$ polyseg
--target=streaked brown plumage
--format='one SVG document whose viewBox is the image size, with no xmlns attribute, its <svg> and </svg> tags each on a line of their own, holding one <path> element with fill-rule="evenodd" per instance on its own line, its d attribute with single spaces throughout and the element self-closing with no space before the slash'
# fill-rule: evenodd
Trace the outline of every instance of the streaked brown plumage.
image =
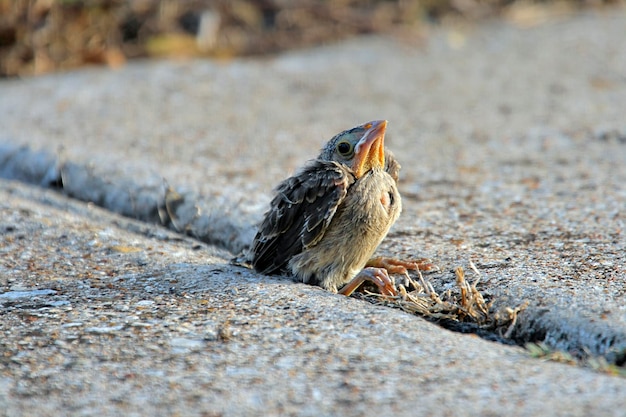
<svg viewBox="0 0 626 417">
<path fill-rule="evenodd" d="M 252 265 L 260 273 L 271 274 L 285 272 L 293 274 L 299 281 L 320 286 L 334 292 L 339 291 L 348 295 L 366 279 L 376 283 L 384 294 L 396 294 L 385 269 L 365 266 L 401 212 L 401 199 L 396 185 L 400 167 L 391 153 L 383 148 L 387 120 L 366 123 L 338 134 L 329 141 L 315 160 L 311 161 L 297 173 L 280 184 L 251 247 Z M 408 266 L 401 262 L 397 265 Z"/>
</svg>

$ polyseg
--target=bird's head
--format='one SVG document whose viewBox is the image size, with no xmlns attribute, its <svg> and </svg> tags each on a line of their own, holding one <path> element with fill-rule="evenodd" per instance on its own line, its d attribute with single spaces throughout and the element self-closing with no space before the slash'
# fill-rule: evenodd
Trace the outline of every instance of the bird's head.
<svg viewBox="0 0 626 417">
<path fill-rule="evenodd" d="M 323 160 L 334 161 L 349 166 L 354 172 L 358 179 L 373 168 L 379 168 L 384 169 L 385 164 L 384 149 L 384 138 L 387 122 L 386 120 L 378 120 L 369 122 L 342 132 L 333 137 L 322 150 L 319 158 Z"/>
</svg>

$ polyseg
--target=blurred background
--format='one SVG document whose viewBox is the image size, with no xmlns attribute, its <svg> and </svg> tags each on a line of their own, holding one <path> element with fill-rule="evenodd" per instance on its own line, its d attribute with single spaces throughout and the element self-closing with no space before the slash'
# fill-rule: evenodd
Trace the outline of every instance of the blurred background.
<svg viewBox="0 0 626 417">
<path fill-rule="evenodd" d="M 625 0 L 559 0 L 555 1 L 501 0 L 196 0 L 0 0 L 0 77 L 31 76 L 93 64 L 119 67 L 130 59 L 163 56 L 191 57 L 204 56 L 226 59 L 230 57 L 271 54 L 286 50 L 324 44 L 360 34 L 388 33 L 415 38 L 426 34 L 424 28 L 432 24 L 443 25 L 479 24 L 500 17 L 518 25 L 533 25 L 556 16 L 591 8 L 607 8 Z"/>
</svg>

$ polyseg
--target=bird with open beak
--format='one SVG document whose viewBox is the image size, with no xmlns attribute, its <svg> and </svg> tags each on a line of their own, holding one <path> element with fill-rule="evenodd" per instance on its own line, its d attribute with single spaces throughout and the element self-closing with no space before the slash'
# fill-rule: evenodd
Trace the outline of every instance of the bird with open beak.
<svg viewBox="0 0 626 417">
<path fill-rule="evenodd" d="M 381 258 L 372 259 L 372 255 L 401 213 L 401 199 L 397 186 L 400 166 L 384 145 L 387 120 L 369 122 L 339 133 L 328 142 L 316 159 L 306 164 L 298 173 L 282 182 L 277 188 L 269 210 L 259 228 L 251 248 L 251 263 L 255 270 L 263 274 L 290 273 L 299 281 L 320 286 L 331 291 L 349 295 L 365 281 L 372 281 L 383 295 L 396 295 L 396 289 L 387 272 L 406 273 L 408 269 L 420 269 L 420 263 Z"/>
</svg>

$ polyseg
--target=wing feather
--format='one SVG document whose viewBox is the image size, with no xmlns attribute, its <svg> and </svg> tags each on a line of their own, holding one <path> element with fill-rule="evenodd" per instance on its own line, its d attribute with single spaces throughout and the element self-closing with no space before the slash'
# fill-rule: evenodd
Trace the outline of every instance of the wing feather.
<svg viewBox="0 0 626 417">
<path fill-rule="evenodd" d="M 259 272 L 267 274 L 277 272 L 285 268 L 292 257 L 300 253 L 305 249 L 314 245 L 322 238 L 338 207 L 346 196 L 348 189 L 356 180 L 349 169 L 335 162 L 316 160 L 309 164 L 300 172 L 282 182 L 278 187 L 270 209 L 261 225 L 252 245 L 253 267 Z"/>
<path fill-rule="evenodd" d="M 395 181 L 397 184 L 399 177 L 399 172 L 401 168 L 400 164 L 398 163 L 393 154 L 389 149 L 385 149 L 385 170 Z"/>
</svg>

